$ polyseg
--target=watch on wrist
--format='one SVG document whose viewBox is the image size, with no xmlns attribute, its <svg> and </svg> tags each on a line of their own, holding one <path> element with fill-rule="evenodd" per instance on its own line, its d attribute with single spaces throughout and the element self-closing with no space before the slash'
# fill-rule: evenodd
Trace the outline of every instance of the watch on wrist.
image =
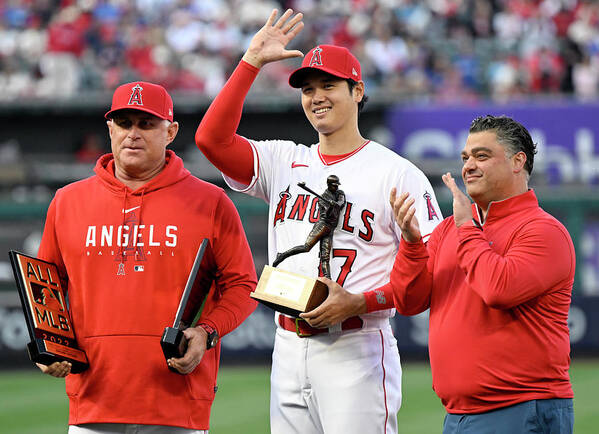
<svg viewBox="0 0 599 434">
<path fill-rule="evenodd" d="M 208 324 L 204 323 L 200 323 L 199 326 L 204 329 L 207 333 L 208 335 L 206 345 L 206 349 L 210 349 L 215 347 L 217 345 L 219 338 L 218 332 L 213 327 Z"/>
</svg>

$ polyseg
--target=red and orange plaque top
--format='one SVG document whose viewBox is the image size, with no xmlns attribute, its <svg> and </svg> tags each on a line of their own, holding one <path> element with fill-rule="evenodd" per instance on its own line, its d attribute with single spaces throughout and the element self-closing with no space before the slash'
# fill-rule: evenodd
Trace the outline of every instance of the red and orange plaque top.
<svg viewBox="0 0 599 434">
<path fill-rule="evenodd" d="M 72 339 L 75 338 L 67 309 L 66 303 L 56 267 L 52 264 L 22 255 L 18 255 L 19 270 L 22 276 L 31 313 L 35 328 Z"/>
</svg>

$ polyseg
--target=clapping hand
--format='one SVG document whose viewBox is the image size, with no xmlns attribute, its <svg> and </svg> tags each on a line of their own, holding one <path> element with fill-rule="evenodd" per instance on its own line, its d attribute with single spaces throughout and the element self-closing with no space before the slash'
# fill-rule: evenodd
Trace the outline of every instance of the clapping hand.
<svg viewBox="0 0 599 434">
<path fill-rule="evenodd" d="M 416 210 L 414 206 L 415 200 L 409 197 L 409 193 L 405 192 L 398 196 L 396 188 L 392 188 L 390 195 L 390 202 L 396 221 L 402 232 L 402 238 L 408 242 L 413 243 L 421 239 L 421 235 L 418 222 L 415 213 Z"/>
<path fill-rule="evenodd" d="M 454 221 L 457 227 L 459 227 L 472 219 L 472 212 L 471 203 L 467 196 L 459 189 L 451 174 L 448 172 L 442 176 L 442 179 L 445 184 L 450 190 L 453 196 L 453 211 Z"/>
</svg>

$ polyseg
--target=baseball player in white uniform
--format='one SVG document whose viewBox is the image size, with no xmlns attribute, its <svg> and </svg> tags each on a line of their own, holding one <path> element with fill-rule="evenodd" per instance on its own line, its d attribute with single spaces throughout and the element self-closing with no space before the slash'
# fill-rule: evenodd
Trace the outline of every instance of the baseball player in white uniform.
<svg viewBox="0 0 599 434">
<path fill-rule="evenodd" d="M 401 404 L 401 370 L 399 352 L 388 320 L 393 314 L 393 297 L 388 282 L 401 234 L 388 199 L 391 188 L 411 194 L 422 234 L 430 234 L 442 218 L 432 187 L 423 173 L 411 163 L 380 144 L 362 137 L 358 128 L 358 113 L 365 98 L 359 62 L 346 48 L 327 45 L 318 45 L 304 57 L 301 67 L 290 75 L 289 85 L 301 89 L 303 111 L 319 135 L 319 142 L 310 146 L 283 140 L 252 141 L 236 134 L 245 97 L 260 68 L 266 63 L 301 56 L 301 52 L 284 48 L 302 29 L 302 15 L 288 10 L 278 19 L 275 9 L 264 26 L 253 38 L 242 60 L 205 115 L 196 133 L 196 144 L 223 173 L 226 182 L 231 188 L 265 200 L 269 204 L 268 255 L 271 264 L 281 252 L 303 243 L 318 220 L 317 198 L 297 185 L 301 181 L 317 193 L 326 190 L 329 175 L 336 175 L 347 198 L 334 232 L 330 260 L 331 280 L 320 277 L 329 287 L 329 295 L 323 304 L 298 320 L 276 313 L 275 320 L 277 325 L 271 375 L 271 432 L 276 434 L 397 433 L 397 411 Z M 319 274 L 319 249 L 315 249 L 288 257 L 278 267 L 315 278 Z"/>
</svg>

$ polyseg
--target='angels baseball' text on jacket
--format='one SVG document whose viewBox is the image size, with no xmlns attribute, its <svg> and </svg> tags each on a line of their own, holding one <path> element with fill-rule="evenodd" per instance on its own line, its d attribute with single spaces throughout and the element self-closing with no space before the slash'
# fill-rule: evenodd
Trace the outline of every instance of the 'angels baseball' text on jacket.
<svg viewBox="0 0 599 434">
<path fill-rule="evenodd" d="M 391 276 L 396 308 L 400 313 L 411 315 L 421 312 L 430 307 L 429 332 L 429 349 L 434 389 L 449 413 L 480 413 L 534 399 L 573 398 L 569 376 L 569 333 L 567 324 L 575 267 L 575 255 L 571 238 L 562 224 L 539 207 L 534 191 L 530 190 L 524 194 L 491 204 L 482 229 L 469 222 L 457 228 L 452 217 L 445 219 L 433 232 L 427 244 L 402 242 Z M 473 215 L 477 218 L 477 207 L 473 204 Z"/>
<path fill-rule="evenodd" d="M 165 326 L 171 326 L 198 248 L 203 238 L 209 238 L 217 271 L 216 281 L 211 290 L 201 320 L 216 328 L 222 336 L 234 329 L 254 310 L 255 302 L 248 297 L 256 283 L 255 270 L 247 242 L 236 210 L 222 189 L 193 177 L 183 166 L 182 160 L 171 151 L 167 151 L 167 163 L 162 172 L 141 188 L 132 191 L 115 178 L 112 154 L 100 158 L 95 168 L 96 175 L 58 190 L 49 208 L 39 256 L 58 265 L 62 279 L 67 279 L 68 298 L 78 344 L 86 352 L 90 366 L 86 372 L 66 376 L 66 389 L 70 402 L 69 424 L 100 423 L 126 423 L 168 425 L 208 430 L 210 408 L 215 395 L 220 346 L 206 352 L 199 366 L 190 375 L 179 375 L 168 370 L 160 345 L 160 339 Z"/>
</svg>

